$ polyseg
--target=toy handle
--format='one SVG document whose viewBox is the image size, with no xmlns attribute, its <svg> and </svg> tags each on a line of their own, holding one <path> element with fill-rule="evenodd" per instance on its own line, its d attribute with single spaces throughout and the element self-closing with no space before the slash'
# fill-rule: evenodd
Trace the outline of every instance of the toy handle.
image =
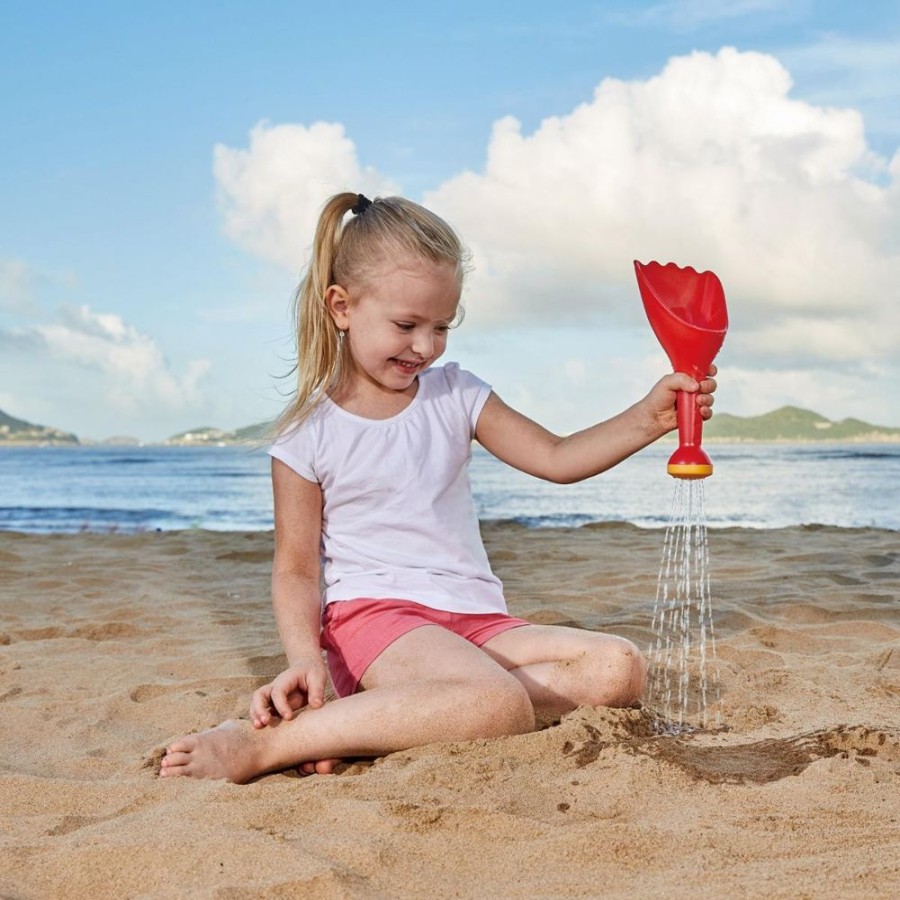
<svg viewBox="0 0 900 900">
<path fill-rule="evenodd" d="M 676 409 L 678 424 L 679 443 L 681 447 L 695 447 L 700 445 L 702 440 L 702 428 L 703 420 L 696 402 L 696 394 L 685 391 L 676 391 Z"/>
</svg>

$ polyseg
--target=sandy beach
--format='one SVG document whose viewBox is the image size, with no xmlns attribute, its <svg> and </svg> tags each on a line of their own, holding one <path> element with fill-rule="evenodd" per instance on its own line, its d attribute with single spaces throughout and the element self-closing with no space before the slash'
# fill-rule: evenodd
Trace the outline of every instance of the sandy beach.
<svg viewBox="0 0 900 900">
<path fill-rule="evenodd" d="M 247 712 L 249 694 L 283 666 L 267 595 L 272 534 L 192 531 L 127 535 L 0 536 L 0 895 L 4 898 L 242 898 L 871 897 L 900 896 L 900 533 L 811 527 L 768 531 L 712 530 L 710 554 L 724 729 L 681 737 L 655 735 L 648 709 L 613 711 L 582 708 L 536 733 L 501 740 L 432 745 L 346 766 L 334 777 L 273 774 L 246 786 L 156 777 L 163 746 L 174 737 Z M 663 534 L 624 525 L 589 526 L 575 530 L 530 530 L 510 524 L 488 524 L 483 532 L 496 572 L 505 581 L 510 611 L 531 620 L 620 633 L 648 648 Z"/>
</svg>

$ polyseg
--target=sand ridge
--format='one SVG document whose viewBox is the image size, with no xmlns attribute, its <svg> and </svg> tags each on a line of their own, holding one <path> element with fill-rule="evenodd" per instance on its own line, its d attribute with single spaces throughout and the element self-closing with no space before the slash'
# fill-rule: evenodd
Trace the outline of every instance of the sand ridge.
<svg viewBox="0 0 900 900">
<path fill-rule="evenodd" d="M 335 777 L 266 776 L 247 786 L 155 777 L 162 748 L 171 737 L 247 713 L 248 694 L 283 665 L 268 598 L 272 534 L 192 531 L 135 535 L 0 536 L 0 897 L 512 897 L 864 897 L 900 895 L 900 537 L 896 532 L 809 527 L 766 531 L 727 529 L 710 531 L 712 591 L 722 689 L 722 729 L 675 738 L 654 733 L 652 710 L 577 710 L 543 731 L 499 740 L 436 744 L 348 765 Z M 612 631 L 649 646 L 662 534 L 619 524 L 533 531 L 511 523 L 488 523 L 483 530 L 494 568 L 504 581 L 511 611 L 534 621 Z"/>
</svg>

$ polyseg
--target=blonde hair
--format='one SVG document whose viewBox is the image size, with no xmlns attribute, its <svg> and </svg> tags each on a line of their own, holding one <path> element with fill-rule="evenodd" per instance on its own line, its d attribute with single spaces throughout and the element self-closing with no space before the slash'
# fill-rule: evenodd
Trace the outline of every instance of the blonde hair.
<svg viewBox="0 0 900 900">
<path fill-rule="evenodd" d="M 418 204 L 400 197 L 376 198 L 368 204 L 358 193 L 340 193 L 331 197 L 324 206 L 317 223 L 311 259 L 293 299 L 297 357 L 294 368 L 297 378 L 296 390 L 290 403 L 275 423 L 274 430 L 276 435 L 303 422 L 341 378 L 344 352 L 342 336 L 335 325 L 325 303 L 326 290 L 335 283 L 351 293 L 367 283 L 377 268 L 388 259 L 419 259 L 437 263 L 448 263 L 456 267 L 461 288 L 468 261 L 468 253 L 453 229 L 441 218 Z M 355 208 L 359 212 L 345 224 L 345 217 Z"/>
</svg>

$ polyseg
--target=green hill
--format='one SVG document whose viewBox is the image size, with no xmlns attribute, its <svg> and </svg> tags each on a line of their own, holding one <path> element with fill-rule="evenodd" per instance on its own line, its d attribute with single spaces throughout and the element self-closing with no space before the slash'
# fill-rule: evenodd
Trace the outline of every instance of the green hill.
<svg viewBox="0 0 900 900">
<path fill-rule="evenodd" d="M 241 428 L 233 432 L 236 439 L 240 441 L 256 441 L 265 440 L 271 427 L 271 423 L 265 422 Z"/>
<path fill-rule="evenodd" d="M 202 446 L 257 442 L 263 440 L 269 427 L 266 422 L 254 425 L 248 426 L 232 431 L 228 431 L 208 426 L 199 427 L 172 436 L 163 443 L 168 444 L 195 446 Z"/>
<path fill-rule="evenodd" d="M 32 423 L 12 417 L 0 410 L 0 445 L 17 445 L 21 446 L 44 445 L 76 445 L 80 442 L 75 435 L 53 428 Z"/>
<path fill-rule="evenodd" d="M 854 418 L 832 421 L 814 412 L 791 406 L 787 406 L 759 416 L 740 417 L 724 413 L 716 413 L 710 421 L 704 424 L 703 433 L 704 440 L 741 441 L 836 441 L 862 442 L 867 441 L 900 441 L 900 428 L 890 428 L 874 425 Z"/>
</svg>

